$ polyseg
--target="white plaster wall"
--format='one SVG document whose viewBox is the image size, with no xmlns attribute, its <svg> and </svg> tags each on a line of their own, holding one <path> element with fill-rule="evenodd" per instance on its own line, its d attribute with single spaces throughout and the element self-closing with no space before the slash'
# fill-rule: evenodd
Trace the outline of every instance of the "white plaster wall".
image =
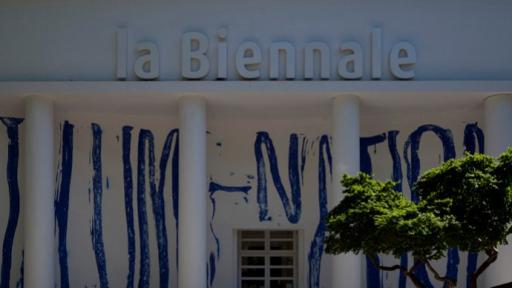
<svg viewBox="0 0 512 288">
<path fill-rule="evenodd" d="M 235 230 L 240 229 L 292 229 L 300 231 L 299 255 L 300 287 L 307 287 L 309 266 L 307 258 L 318 221 L 318 137 L 327 133 L 328 118 L 321 114 L 316 118 L 303 119 L 288 117 L 226 118 L 217 115 L 208 119 L 208 173 L 210 181 L 229 186 L 251 186 L 246 202 L 242 193 L 215 193 L 216 214 L 211 224 L 220 242 L 220 254 L 216 261 L 216 275 L 212 287 L 236 287 L 236 245 Z M 71 185 L 67 244 L 70 287 L 92 287 L 100 285 L 91 238 L 91 221 L 93 214 L 92 176 L 93 172 L 90 156 L 92 144 L 91 122 L 99 123 L 103 129 L 102 144 L 103 194 L 102 212 L 103 222 L 103 237 L 105 248 L 108 280 L 111 287 L 125 287 L 128 269 L 127 234 L 124 200 L 121 129 L 125 125 L 133 125 L 131 158 L 134 184 L 133 188 L 136 249 L 135 286 L 139 278 L 140 245 L 136 198 L 137 188 L 137 140 L 140 127 L 149 129 L 154 133 L 156 163 L 159 163 L 163 142 L 168 131 L 179 126 L 173 110 L 168 116 L 156 115 L 105 114 L 75 111 L 71 113 L 60 111 L 57 116 L 59 124 L 66 120 L 74 125 L 73 175 Z M 269 172 L 267 178 L 269 211 L 272 221 L 261 222 L 258 218 L 259 209 L 256 198 L 256 163 L 254 151 L 254 142 L 258 131 L 267 131 L 272 139 L 276 151 L 281 178 L 290 198 L 290 187 L 288 179 L 288 154 L 290 133 L 297 133 L 300 139 L 308 139 L 302 196 L 302 212 L 300 221 L 296 224 L 289 224 Z M 409 195 L 403 151 L 404 143 L 410 133 L 423 124 L 435 124 L 452 131 L 457 157 L 463 154 L 463 132 L 466 124 L 481 121 L 481 109 L 466 109 L 423 112 L 405 111 L 399 114 L 383 115 L 364 114 L 362 118 L 361 136 L 365 137 L 399 129 L 398 144 L 404 178 L 403 187 L 405 194 Z M 170 287 L 176 287 L 176 233 L 171 200 L 171 168 L 168 164 L 164 193 L 170 273 Z M 158 253 L 148 183 L 146 183 L 146 198 L 150 253 L 150 287 L 158 286 Z M 422 171 L 441 163 L 442 153 L 440 142 L 432 133 L 425 133 L 421 142 L 420 155 Z M 369 148 L 375 176 L 380 179 L 390 179 L 392 162 L 387 147 L 387 141 Z M 15 287 L 21 264 L 21 234 L 19 229 L 16 235 L 13 255 L 11 287 Z M 6 181 L 1 181 L 1 202 L 0 232 L 5 230 L 8 207 Z M 5 171 L 6 159 L 6 140 L 5 129 L 0 129 L 1 138 L 0 171 Z M 466 256 L 461 252 L 459 268 L 459 286 L 465 287 Z M 384 287 L 397 287 L 397 273 L 383 273 Z M 209 251 L 215 252 L 217 247 L 213 235 L 209 233 Z M 328 287 L 326 270 L 321 273 L 321 287 Z M 435 264 L 442 272 L 446 268 L 445 260 Z M 393 257 L 384 257 L 384 263 L 394 263 Z M 267 171 L 269 166 L 265 148 L 263 149 Z M 56 282 L 60 281 L 60 272 L 57 266 Z M 59 140 L 61 136 L 61 127 L 56 127 Z M 210 201 L 208 217 L 212 215 L 212 206 Z M 323 268 L 327 264 L 324 254 Z M 433 281 L 430 277 L 436 288 L 441 286 Z M 158 178 L 159 169 L 157 165 L 156 173 Z"/>
<path fill-rule="evenodd" d="M 165 137 L 170 130 L 178 126 L 176 118 L 171 114 L 167 117 L 155 117 L 128 115 L 121 115 L 61 113 L 58 118 L 61 123 L 66 120 L 74 125 L 73 171 L 69 205 L 68 236 L 67 240 L 70 287 L 84 286 L 91 287 L 100 286 L 91 237 L 91 221 L 93 213 L 92 170 L 91 156 L 92 142 L 91 122 L 101 125 L 103 131 L 102 145 L 103 201 L 102 207 L 103 227 L 103 238 L 105 249 L 108 280 L 111 287 L 126 287 L 128 271 L 128 251 L 125 209 L 122 153 L 122 127 L 126 125 L 133 126 L 131 156 L 133 183 L 133 201 L 136 247 L 136 262 L 134 277 L 136 286 L 139 278 L 140 244 L 139 238 L 140 234 L 137 212 L 137 143 L 140 129 L 150 129 L 154 135 L 157 183 L 159 179 L 158 165 Z M 166 172 L 166 187 L 164 195 L 166 224 L 169 247 L 170 287 L 177 287 L 176 258 L 176 232 L 171 199 L 171 167 Z M 153 213 L 147 175 L 146 180 L 146 207 L 150 253 L 150 287 L 158 287 L 158 255 Z M 57 282 L 60 276 L 58 271 Z"/>
<path fill-rule="evenodd" d="M 221 267 L 215 283 L 216 287 L 235 287 L 237 258 L 236 254 L 237 244 L 233 235 L 237 229 L 290 229 L 299 231 L 300 243 L 298 252 L 301 287 L 306 287 L 308 268 L 308 256 L 310 244 L 314 235 L 319 216 L 318 183 L 318 137 L 328 132 L 328 123 L 323 119 L 284 119 L 216 119 L 210 123 L 211 132 L 209 140 L 209 174 L 218 182 L 230 185 L 252 185 L 246 204 L 240 195 L 231 195 L 227 193 L 219 193 L 216 198 L 218 202 L 216 216 L 213 223 L 215 229 L 219 234 L 222 245 L 221 256 L 218 267 Z M 307 153 L 301 193 L 302 205 L 302 211 L 300 221 L 296 224 L 291 224 L 287 218 L 271 177 L 266 149 L 263 150 L 267 174 L 268 204 L 271 221 L 260 221 L 257 200 L 257 178 L 255 154 L 254 149 L 256 134 L 260 131 L 268 132 L 272 139 L 278 160 L 280 177 L 289 197 L 291 197 L 288 167 L 289 137 L 291 133 L 297 133 L 299 137 L 299 156 L 302 141 L 306 140 Z M 216 144 L 221 142 L 222 146 Z"/>
</svg>

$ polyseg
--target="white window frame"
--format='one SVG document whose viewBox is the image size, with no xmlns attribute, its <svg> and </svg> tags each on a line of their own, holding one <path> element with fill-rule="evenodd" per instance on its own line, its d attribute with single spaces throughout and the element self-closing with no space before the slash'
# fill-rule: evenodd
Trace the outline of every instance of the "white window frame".
<svg viewBox="0 0 512 288">
<path fill-rule="evenodd" d="M 299 242 L 299 231 L 290 229 L 276 230 L 250 229 L 239 229 L 236 234 L 237 238 L 237 287 L 242 287 L 242 280 L 264 280 L 264 288 L 270 288 L 270 280 L 292 280 L 294 288 L 299 287 L 299 258 L 298 252 L 300 243 Z M 293 250 L 270 250 L 270 244 L 271 240 L 270 235 L 271 232 L 278 232 L 280 231 L 292 232 L 292 238 L 273 238 L 272 241 L 288 241 L 293 242 Z M 262 238 L 243 238 L 241 233 L 246 231 L 263 232 L 264 234 L 264 250 L 242 250 L 242 241 L 262 241 Z M 241 259 L 245 256 L 254 256 L 265 257 L 265 265 L 259 266 L 243 266 Z M 287 266 L 270 266 L 270 257 L 274 256 L 285 256 L 293 258 L 293 265 Z M 270 268 L 293 268 L 293 277 L 270 277 Z M 264 268 L 265 273 L 263 277 L 242 277 L 242 268 Z"/>
</svg>

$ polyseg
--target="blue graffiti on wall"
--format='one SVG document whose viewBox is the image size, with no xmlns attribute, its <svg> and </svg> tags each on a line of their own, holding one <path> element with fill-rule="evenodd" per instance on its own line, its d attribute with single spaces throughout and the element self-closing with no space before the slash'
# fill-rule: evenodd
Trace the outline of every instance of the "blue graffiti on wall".
<svg viewBox="0 0 512 288">
<path fill-rule="evenodd" d="M 19 279 L 16 284 L 16 288 L 23 288 L 24 286 L 24 250 L 22 250 L 22 256 L 20 268 L 20 275 Z"/>
<path fill-rule="evenodd" d="M 451 131 L 435 125 L 422 125 L 410 134 L 404 145 L 404 153 L 403 153 L 407 168 L 407 177 L 410 189 L 411 189 L 411 197 L 414 202 L 418 202 L 419 200 L 418 196 L 414 191 L 413 187 L 419 176 L 421 167 L 419 156 L 419 151 L 422 135 L 427 132 L 433 132 L 441 141 L 443 148 L 443 160 L 446 161 L 456 157 L 455 148 Z M 450 248 L 448 254 L 447 271 L 446 276 L 452 279 L 457 279 L 457 276 L 459 260 L 458 250 L 454 248 Z M 429 288 L 433 287 L 428 277 L 425 265 L 421 265 L 417 269 L 415 274 L 420 282 L 424 285 Z M 408 152 L 410 152 L 410 161 L 409 158 Z"/>
<path fill-rule="evenodd" d="M 139 168 L 144 167 L 145 159 L 145 152 L 146 140 L 149 147 L 150 185 L 153 208 L 157 229 L 157 237 L 161 251 L 167 251 L 165 227 L 157 218 L 165 218 L 161 205 L 163 194 L 167 164 L 170 157 L 172 143 L 176 143 L 172 155 L 172 198 L 173 214 L 176 221 L 176 230 L 178 230 L 178 166 L 179 162 L 178 133 L 177 129 L 172 130 L 167 136 L 160 161 L 160 181 L 156 190 L 154 170 L 154 146 L 150 131 L 141 129 L 139 143 Z M 69 287 L 69 278 L 67 264 L 67 251 L 66 244 L 67 218 L 69 202 L 70 182 L 72 170 L 73 136 L 73 125 L 66 121 L 63 129 L 61 159 L 61 178 L 55 203 L 55 209 L 57 225 L 59 229 L 59 263 L 61 274 L 61 287 Z M 93 179 L 93 198 L 94 203 L 93 214 L 93 224 L 91 228 L 91 234 L 101 286 L 108 287 L 105 254 L 103 246 L 101 211 L 102 186 L 101 165 L 101 142 L 102 128 L 94 122 L 91 126 L 93 137 L 92 157 L 94 174 Z M 130 156 L 132 126 L 123 126 L 123 168 L 125 195 L 125 207 L 128 235 L 128 254 L 129 270 L 127 278 L 127 287 L 133 287 L 133 277 L 135 265 L 135 236 L 133 214 L 133 183 Z M 168 279 L 168 265 L 165 261 L 165 253 L 159 253 L 160 269 L 160 281 L 162 286 L 167 287 Z M 138 180 L 144 181 L 145 169 L 138 169 Z M 142 281 L 138 284 L 149 288 L 149 282 Z M 149 258 L 141 257 L 141 263 L 149 262 Z M 147 241 L 141 241 L 141 246 L 148 247 Z M 138 208 L 143 207 L 139 202 Z"/>
<path fill-rule="evenodd" d="M 453 138 L 450 130 L 434 125 L 423 125 L 414 131 L 408 138 L 404 147 L 404 156 L 407 167 L 407 174 L 411 190 L 415 182 L 419 176 L 420 168 L 420 162 L 418 153 L 420 146 L 421 136 L 426 132 L 431 131 L 441 140 L 443 147 L 444 161 L 455 157 L 455 148 L 453 142 Z M 392 172 L 391 179 L 397 183 L 395 190 L 402 192 L 402 177 L 401 161 L 397 146 L 397 137 L 400 131 L 392 130 L 386 134 L 384 133 L 370 137 L 363 137 L 360 144 L 361 154 L 361 171 L 371 174 L 372 170 L 371 158 L 368 149 L 371 146 L 388 140 L 388 148 L 392 161 Z M 325 230 L 325 223 L 322 223 L 322 204 L 320 207 L 320 222 L 315 233 L 315 237 L 312 243 L 309 254 L 309 274 L 308 283 L 309 287 L 319 287 L 320 263 L 321 253 L 317 253 L 319 244 L 323 241 Z M 464 137 L 464 144 L 467 151 L 473 153 L 476 148 L 477 142 L 481 154 L 483 151 L 483 143 L 484 139 L 482 130 L 475 124 L 466 125 Z M 446 276 L 457 278 L 459 258 L 457 249 L 449 249 L 448 254 L 447 268 Z M 377 270 L 372 266 L 367 264 L 367 287 L 382 287 L 383 283 Z M 433 287 L 429 280 L 428 273 L 423 265 L 416 273 L 421 282 L 428 287 Z M 319 175 L 321 175 L 323 170 L 323 157 L 325 146 L 328 152 L 328 142 L 320 143 L 319 154 Z M 476 267 L 477 256 L 476 253 L 470 253 L 468 257 L 468 274 L 472 273 Z M 322 188 L 322 182 L 319 178 L 319 196 L 321 204 L 325 198 L 325 215 L 327 214 L 326 193 L 325 188 Z M 406 278 L 404 274 L 400 273 L 398 286 L 401 288 L 406 288 Z M 407 255 L 403 255 L 400 260 L 402 266 L 407 267 L 408 260 Z M 417 197 L 412 190 L 412 199 L 418 201 Z M 411 160 L 409 161 L 408 153 L 410 149 Z"/>
<path fill-rule="evenodd" d="M 150 267 L 149 242 L 145 194 L 146 182 L 146 154 L 149 161 L 147 161 L 150 193 L 156 232 L 159 262 L 159 271 L 160 287 L 169 287 L 168 243 L 164 202 L 164 195 L 167 165 L 171 156 L 171 149 L 174 142 L 171 161 L 172 177 L 172 203 L 177 232 L 178 230 L 178 194 L 179 184 L 178 176 L 179 154 L 179 133 L 177 129 L 170 130 L 164 143 L 159 164 L 160 169 L 158 186 L 156 182 L 154 140 L 152 132 L 146 129 L 141 129 L 139 133 L 138 148 L 137 189 L 137 206 L 140 242 L 140 256 L 139 287 L 149 287 Z M 123 126 L 123 168 L 125 195 L 125 208 L 128 236 L 128 247 L 129 269 L 127 279 L 127 287 L 133 287 L 135 260 L 135 234 L 133 214 L 133 181 L 130 157 L 131 153 L 131 133 L 133 126 Z"/>
<path fill-rule="evenodd" d="M 471 123 L 466 125 L 464 132 L 464 146 L 466 152 L 472 154 L 477 153 L 477 149 L 476 148 L 478 143 L 478 153 L 484 154 L 485 148 L 484 136 L 483 131 L 479 128 L 477 123 Z M 472 274 L 476 271 L 477 267 L 478 259 L 478 253 L 474 252 L 469 252 L 468 257 L 466 273 L 466 284 L 467 288 L 470 288 L 471 284 L 471 280 Z"/>
<path fill-rule="evenodd" d="M 396 130 L 392 130 L 388 132 L 388 149 L 392 159 L 392 172 L 391 179 L 396 183 L 395 190 L 402 193 L 402 188 L 403 176 L 400 156 L 397 145 L 397 137 L 400 132 Z M 399 279 L 399 288 L 405 288 L 407 279 L 405 273 L 400 272 Z M 403 268 L 408 266 L 408 255 L 406 254 L 401 256 L 400 260 L 400 264 Z"/>
<path fill-rule="evenodd" d="M 2 260 L 1 269 L 0 288 L 8 288 L 10 282 L 12 259 L 12 251 L 14 239 L 19 218 L 20 208 L 20 196 L 18 178 L 19 146 L 19 126 L 23 120 L 18 118 L 0 118 L 0 120 L 7 129 L 7 134 L 9 141 L 8 148 L 7 171 L 6 170 L 9 195 L 9 213 L 7 225 L 4 236 L 2 251 Z"/>
<path fill-rule="evenodd" d="M 267 132 L 258 132 L 254 146 L 257 169 L 257 200 L 260 210 L 259 217 L 260 221 L 269 221 L 272 219 L 268 211 L 267 189 L 266 168 L 261 145 L 265 145 L 269 162 L 271 176 L 287 217 L 290 223 L 297 223 L 300 219 L 302 206 L 301 199 L 301 173 L 299 169 L 298 140 L 297 134 L 290 134 L 288 167 L 289 169 L 289 178 L 291 189 L 291 203 L 284 187 L 282 183 L 279 171 L 278 161 L 272 140 Z M 305 158 L 300 158 L 304 161 Z"/>
<path fill-rule="evenodd" d="M 391 179 L 396 182 L 395 190 L 402 192 L 402 176 L 401 161 L 397 146 L 397 137 L 400 131 L 392 130 L 384 133 L 369 137 L 362 137 L 360 140 L 360 170 L 365 173 L 372 175 L 373 171 L 371 157 L 368 148 L 371 146 L 375 146 L 374 153 L 376 153 L 376 145 L 383 142 L 387 139 L 388 141 L 388 148 L 392 161 L 392 170 Z M 383 279 L 381 279 L 379 271 L 367 257 L 366 262 L 367 273 L 366 277 L 367 287 L 378 288 L 383 286 Z M 406 277 L 404 273 L 400 272 L 399 281 L 399 288 L 405 288 L 406 284 Z M 400 265 L 407 268 L 408 262 L 407 255 L 400 256 Z M 378 264 L 381 259 L 377 259 Z"/>
<path fill-rule="evenodd" d="M 327 183 L 326 174 L 327 168 L 325 167 L 328 165 L 329 173 L 332 177 L 332 159 L 329 144 L 329 138 L 327 135 L 323 135 L 320 139 L 319 143 L 318 158 L 318 183 L 319 217 L 319 222 L 315 231 L 314 237 L 310 245 L 310 250 L 308 254 L 309 273 L 308 276 L 308 287 L 313 288 L 318 288 L 320 283 L 321 262 L 324 249 L 324 245 L 323 241 L 325 236 L 326 226 L 326 218 L 328 213 L 327 200 Z M 326 164 L 325 157 L 327 157 L 327 165 Z"/>
<path fill-rule="evenodd" d="M 252 187 L 248 185 L 230 186 L 218 183 L 210 176 L 210 181 L 208 186 L 209 198 L 212 206 L 212 211 L 209 223 L 209 229 L 215 243 L 215 247 L 214 251 L 210 251 L 208 260 L 206 264 L 207 268 L 207 277 L 206 281 L 207 283 L 206 287 L 212 287 L 215 279 L 217 267 L 217 263 L 221 256 L 221 243 L 219 237 L 218 237 L 214 227 L 214 220 L 216 215 L 217 209 L 217 204 L 216 195 L 221 192 L 231 194 L 241 194 L 245 203 L 248 203 L 248 196 L 249 192 Z M 216 146 L 222 148 L 222 142 L 216 142 Z M 230 176 L 232 176 L 236 173 L 230 171 Z M 250 179 L 249 175 L 246 176 Z M 211 135 L 211 132 L 207 133 Z"/>
<path fill-rule="evenodd" d="M 214 253 L 210 253 L 209 256 L 209 262 L 207 266 L 207 279 L 208 284 L 207 287 L 212 287 L 214 279 L 215 279 L 216 271 L 216 262 Z"/>
<path fill-rule="evenodd" d="M 133 209 L 133 181 L 131 161 L 130 154 L 131 156 L 131 132 L 134 128 L 130 126 L 124 126 L 122 129 L 122 156 L 123 166 L 124 188 L 125 213 L 127 229 L 128 259 L 128 263 L 127 288 L 133 288 L 134 284 L 135 258 L 135 235 Z"/>
<path fill-rule="evenodd" d="M 172 155 L 172 203 L 174 217 L 178 231 L 178 132 L 175 128 L 168 134 L 161 154 L 159 180 L 158 184 L 156 174 L 153 136 L 150 130 L 141 129 L 139 133 L 137 173 L 137 204 L 139 221 L 141 258 L 139 287 L 149 287 L 149 250 L 145 192 L 146 177 L 149 177 L 149 192 L 154 219 L 159 259 L 160 287 L 169 287 L 168 247 L 163 200 L 167 164 Z M 271 176 L 287 216 L 290 223 L 298 223 L 301 212 L 301 188 L 306 160 L 306 138 L 302 143 L 300 154 L 297 134 L 291 134 L 289 148 L 288 163 L 291 192 L 291 201 L 281 181 L 276 153 L 271 138 L 267 132 L 258 132 L 254 146 L 257 166 L 259 218 L 261 222 L 272 219 L 268 212 L 266 172 L 263 145 L 266 149 Z M 69 273 L 67 265 L 67 252 L 66 241 L 70 191 L 73 157 L 73 125 L 66 121 L 62 128 L 60 175 L 55 202 L 55 214 L 58 231 L 58 249 L 61 287 L 69 287 Z M 18 127 L 22 120 L 13 118 L 0 118 L 7 129 L 9 139 L 7 173 L 10 202 L 9 219 L 3 243 L 3 254 L 1 272 L 0 287 L 9 287 L 13 241 L 19 216 L 19 192 L 17 175 L 18 159 Z M 327 214 L 327 169 L 331 172 L 332 161 L 329 146 L 329 138 L 325 134 L 319 140 L 318 171 L 318 193 L 320 218 L 308 254 L 309 271 L 308 280 L 308 287 L 319 287 L 323 242 L 326 227 L 325 218 Z M 108 287 L 108 281 L 102 231 L 102 175 L 101 146 L 102 128 L 94 122 L 91 126 L 93 141 L 91 154 L 93 169 L 93 218 L 91 230 L 91 236 L 101 287 Z M 133 202 L 133 181 L 131 161 L 131 126 L 124 126 L 123 131 L 122 153 L 125 196 L 126 221 L 128 230 L 128 268 L 127 287 L 133 287 L 135 263 L 135 235 Z M 455 148 L 450 130 L 434 125 L 422 125 L 411 134 L 405 143 L 403 155 L 407 166 L 407 179 L 411 188 L 419 176 L 420 166 L 419 153 L 421 137 L 425 132 L 432 132 L 442 141 L 444 160 L 455 157 Z M 398 182 L 396 190 L 402 191 L 402 173 L 400 156 L 397 147 L 398 130 L 361 139 L 361 170 L 369 173 L 373 172 L 371 158 L 368 148 L 386 140 L 393 164 L 391 179 Z M 484 134 L 476 123 L 467 125 L 464 134 L 464 149 L 469 153 L 484 152 Z M 211 222 L 215 214 L 216 205 L 214 196 L 216 192 L 239 192 L 247 195 L 252 186 L 227 186 L 211 181 L 209 189 L 213 208 Z M 220 244 L 210 221 L 210 228 L 216 240 L 216 251 L 209 254 L 207 284 L 212 287 L 216 272 L 216 258 L 220 257 Z M 457 249 L 449 249 L 446 276 L 457 277 L 459 261 Z M 367 279 L 368 287 L 381 287 L 382 283 L 378 272 L 368 270 Z M 472 252 L 468 255 L 467 278 L 476 268 L 478 254 Z M 418 276 L 427 287 L 433 287 L 425 271 L 418 271 Z M 405 288 L 405 277 L 400 275 L 399 288 Z M 22 286 L 23 266 L 17 286 Z M 407 257 L 401 257 L 401 263 L 407 265 Z M 417 197 L 412 190 L 412 199 L 418 201 Z M 175 149 L 171 153 L 172 143 Z"/>
<path fill-rule="evenodd" d="M 368 148 L 371 146 L 375 146 L 379 143 L 385 142 L 386 138 L 386 134 L 382 133 L 371 137 L 362 137 L 360 140 L 360 171 L 370 175 L 373 173 L 371 157 Z M 378 288 L 382 287 L 382 282 L 380 278 L 380 272 L 370 260 L 367 256 L 366 258 L 366 266 L 367 288 Z M 377 256 L 376 263 L 380 263 L 379 257 Z"/>
<path fill-rule="evenodd" d="M 68 259 L 66 239 L 67 239 L 68 214 L 69 206 L 70 188 L 72 171 L 73 157 L 73 130 L 74 126 L 67 121 L 65 121 L 62 129 L 60 170 L 59 172 L 60 180 L 55 198 L 55 217 L 58 230 L 58 251 L 60 274 L 60 287 L 66 288 L 69 287 L 69 282 Z"/>
<path fill-rule="evenodd" d="M 91 126 L 93 136 L 92 157 L 92 161 L 94 173 L 92 181 L 93 185 L 93 217 L 91 231 L 91 237 L 100 283 L 101 288 L 108 288 L 108 282 L 105 253 L 103 240 L 102 217 L 102 205 L 103 187 L 101 151 L 102 149 L 102 129 L 99 124 L 92 123 Z"/>
<path fill-rule="evenodd" d="M 140 258 L 139 277 L 138 287 L 148 287 L 150 278 L 150 255 L 148 239 L 148 226 L 145 195 L 145 185 L 146 187 L 145 179 L 146 175 L 145 174 L 145 138 L 141 129 L 139 134 L 138 147 L 138 154 L 137 179 L 137 206 L 139 230 Z M 150 160 L 150 167 L 154 167 L 154 154 L 150 152 L 152 149 L 150 148 L 149 156 Z M 153 161 L 151 161 L 151 155 L 153 155 Z M 152 171 L 154 176 L 154 171 L 150 168 Z"/>
<path fill-rule="evenodd" d="M 213 181 L 211 181 L 209 185 L 209 197 L 212 204 L 212 215 L 210 221 L 210 230 L 215 240 L 216 244 L 216 251 L 217 257 L 220 257 L 220 244 L 219 239 L 216 234 L 213 228 L 213 222 L 216 212 L 216 201 L 214 196 L 217 192 L 236 193 L 242 193 L 247 195 L 252 187 L 250 186 L 227 186 L 219 184 Z M 248 201 L 246 197 L 244 197 L 245 201 Z"/>
<path fill-rule="evenodd" d="M 168 287 L 169 269 L 167 247 L 168 243 L 167 236 L 167 231 L 165 223 L 165 213 L 163 195 L 163 189 L 157 189 L 156 185 L 155 172 L 154 137 L 150 130 L 141 129 L 139 135 L 138 173 L 138 177 L 137 184 L 138 188 L 137 192 L 138 196 L 139 221 L 141 240 L 141 279 L 138 286 L 147 287 L 149 284 L 149 250 L 147 224 L 145 206 L 145 186 L 146 174 L 145 170 L 146 162 L 145 156 L 146 150 L 146 142 L 148 145 L 148 166 L 150 195 L 151 199 L 155 224 L 159 262 L 160 278 L 160 287 Z M 162 155 L 164 161 L 168 161 L 169 155 Z"/>
<path fill-rule="evenodd" d="M 216 246 L 216 252 L 210 252 L 209 257 L 209 261 L 207 264 L 207 277 L 208 287 L 211 287 L 215 278 L 216 272 L 216 260 L 220 259 L 221 251 L 221 246 L 219 238 L 216 233 L 213 227 L 213 223 L 216 212 L 216 201 L 214 196 L 217 192 L 236 193 L 240 193 L 244 194 L 244 201 L 248 202 L 247 196 L 252 186 L 226 186 L 210 180 L 209 189 L 209 197 L 212 204 L 212 214 L 209 225 L 211 234 L 214 238 Z"/>
</svg>

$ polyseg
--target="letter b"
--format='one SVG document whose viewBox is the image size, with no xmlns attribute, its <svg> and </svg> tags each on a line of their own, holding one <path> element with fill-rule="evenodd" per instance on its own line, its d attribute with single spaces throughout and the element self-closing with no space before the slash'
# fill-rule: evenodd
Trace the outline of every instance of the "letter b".
<svg viewBox="0 0 512 288">
<path fill-rule="evenodd" d="M 187 32 L 182 35 L 182 46 L 181 55 L 182 73 L 182 77 L 189 79 L 199 79 L 203 78 L 208 75 L 210 65 L 209 60 L 206 54 L 209 45 L 208 38 L 204 34 L 197 32 Z"/>
</svg>

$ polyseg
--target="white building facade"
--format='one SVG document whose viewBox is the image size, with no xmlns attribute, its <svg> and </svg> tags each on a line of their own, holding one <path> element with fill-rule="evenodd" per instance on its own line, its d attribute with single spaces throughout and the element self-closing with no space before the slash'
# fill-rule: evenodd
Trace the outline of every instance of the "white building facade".
<svg viewBox="0 0 512 288">
<path fill-rule="evenodd" d="M 326 213 L 342 199 L 340 175 L 362 171 L 399 182 L 398 189 L 412 199 L 411 188 L 422 172 L 464 152 L 498 155 L 512 144 L 512 17 L 512 3 L 504 1 L 465 1 L 412 3 L 408 1 L 214 1 L 63 1 L 5 0 L 0 3 L 0 163 L 0 219 L 1 266 L 0 287 L 232 287 L 293 288 L 413 287 L 400 273 L 376 271 L 363 255 L 328 255 L 323 252 Z M 434 263 L 438 270 L 459 280 L 457 287 L 467 287 L 468 276 L 485 257 L 450 248 L 445 259 Z M 511 282 L 512 247 L 501 247 L 499 258 L 480 278 L 480 288 Z M 418 276 L 427 287 L 443 287 L 428 271 L 420 269 Z M 381 254 L 381 264 L 412 263 L 406 254 L 400 260 Z"/>
</svg>

